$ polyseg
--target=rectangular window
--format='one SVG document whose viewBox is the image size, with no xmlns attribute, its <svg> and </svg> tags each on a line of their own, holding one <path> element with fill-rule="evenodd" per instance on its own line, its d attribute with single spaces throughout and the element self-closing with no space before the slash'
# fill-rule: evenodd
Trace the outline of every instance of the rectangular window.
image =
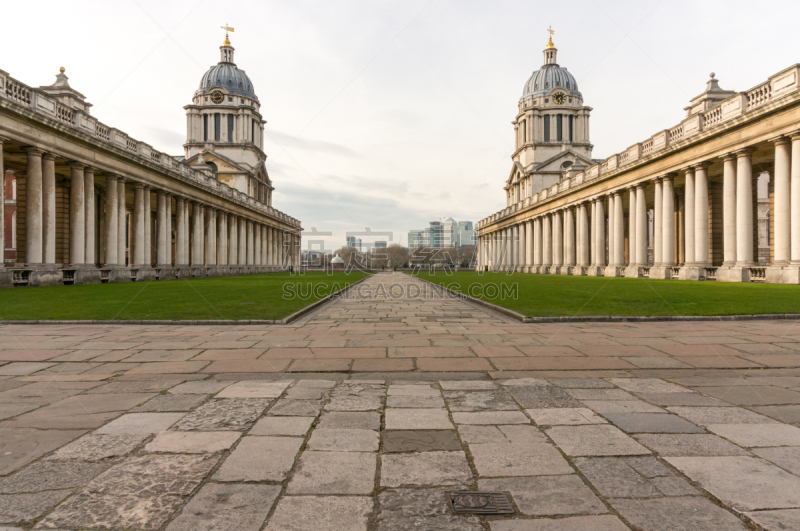
<svg viewBox="0 0 800 531">
<path fill-rule="evenodd" d="M 557 139 L 559 142 L 563 140 L 563 115 L 559 114 L 558 116 L 557 114 Z"/>
<path fill-rule="evenodd" d="M 214 140 L 216 141 L 220 141 L 220 114 L 215 112 L 214 117 Z"/>
<path fill-rule="evenodd" d="M 208 141 L 208 115 L 203 115 L 203 121 L 204 133 L 203 137 L 204 141 Z"/>
<path fill-rule="evenodd" d="M 234 140 L 234 118 L 233 114 L 228 114 L 227 119 L 228 138 L 228 142 L 233 142 Z"/>
<path fill-rule="evenodd" d="M 255 143 L 255 120 L 254 118 L 251 122 L 251 142 Z"/>
<path fill-rule="evenodd" d="M 550 116 L 545 114 L 544 119 L 544 141 L 549 143 L 550 139 Z"/>
<path fill-rule="evenodd" d="M 574 117 L 573 116 L 569 116 L 569 142 L 572 143 L 573 141 L 573 121 Z"/>
</svg>

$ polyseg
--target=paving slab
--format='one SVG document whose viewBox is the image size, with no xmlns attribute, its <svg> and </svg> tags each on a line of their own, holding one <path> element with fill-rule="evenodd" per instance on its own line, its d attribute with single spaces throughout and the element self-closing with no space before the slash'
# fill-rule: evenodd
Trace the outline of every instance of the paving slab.
<svg viewBox="0 0 800 531">
<path fill-rule="evenodd" d="M 607 423 L 607 420 L 595 414 L 591 409 L 585 408 L 551 408 L 547 409 L 530 409 L 526 410 L 527 414 L 532 418 L 535 424 L 542 426 L 569 425 L 602 424 Z"/>
<path fill-rule="evenodd" d="M 289 483 L 286 491 L 288 495 L 303 494 L 336 495 L 367 495 L 373 492 L 375 485 L 375 478 L 377 463 L 377 454 L 362 452 L 319 452 L 307 450 L 300 456 L 298 468 Z"/>
<path fill-rule="evenodd" d="M 597 378 L 567 378 L 549 378 L 548 382 L 553 385 L 567 389 L 610 389 L 614 388 L 614 385 L 604 380 Z"/>
<path fill-rule="evenodd" d="M 390 408 L 436 408 L 440 409 L 445 407 L 444 399 L 440 396 L 388 396 L 386 405 Z"/>
<path fill-rule="evenodd" d="M 144 447 L 143 451 L 149 453 L 186 453 L 190 454 L 203 453 L 217 453 L 229 449 L 241 436 L 241 432 L 202 432 L 168 431 L 158 433 L 153 440 Z"/>
<path fill-rule="evenodd" d="M 388 396 L 406 396 L 429 397 L 437 397 L 441 396 L 441 392 L 437 389 L 435 389 L 430 385 L 417 385 L 397 384 L 395 385 L 390 385 L 387 392 Z"/>
<path fill-rule="evenodd" d="M 617 456 L 650 454 L 649 450 L 612 425 L 593 425 L 591 426 L 557 426 L 546 430 L 546 434 L 569 456 Z"/>
<path fill-rule="evenodd" d="M 226 382 L 214 380 L 202 380 L 200 381 L 186 382 L 169 389 L 167 393 L 176 394 L 215 394 L 232 384 L 234 382 Z"/>
<path fill-rule="evenodd" d="M 625 401 L 634 400 L 637 398 L 626 391 L 619 389 L 565 389 L 565 392 L 574 398 L 581 400 L 596 400 L 615 401 L 620 400 Z"/>
<path fill-rule="evenodd" d="M 659 455 L 665 457 L 669 456 L 684 457 L 717 456 L 734 456 L 749 455 L 747 451 L 715 435 L 709 434 L 642 434 L 634 436 L 636 440 Z"/>
<path fill-rule="evenodd" d="M 323 406 L 323 400 L 299 400 L 279 399 L 270 409 L 269 416 L 290 416 L 313 417 L 318 416 Z"/>
<path fill-rule="evenodd" d="M 743 531 L 749 528 L 737 517 L 702 497 L 684 497 L 682 498 L 657 498 L 644 500 L 624 499 L 613 499 L 609 500 L 614 509 L 618 511 L 623 518 L 642 531 Z"/>
<path fill-rule="evenodd" d="M 72 493 L 71 489 L 48 491 L 37 493 L 4 495 L 0 495 L 0 522 L 29 522 L 38 518 Z M 8 529 L 12 531 L 21 531 L 21 528 L 9 527 Z M 0 526 L 0 531 L 4 528 Z"/>
<path fill-rule="evenodd" d="M 186 415 L 184 413 L 132 413 L 123 415 L 95 431 L 96 434 L 103 434 L 158 433 L 166 430 Z"/>
<path fill-rule="evenodd" d="M 444 489 L 400 489 L 383 491 L 378 497 L 378 503 L 380 507 L 377 531 L 405 531 L 411 529 L 426 529 L 441 531 L 483 531 L 479 518 L 472 516 L 452 516 L 447 499 L 447 492 L 456 488 Z"/>
<path fill-rule="evenodd" d="M 174 428 L 178 430 L 221 431 L 243 431 L 249 428 L 270 404 L 270 399 L 212 399 L 185 416 Z"/>
<path fill-rule="evenodd" d="M 265 531 L 367 531 L 368 519 L 373 509 L 373 500 L 368 497 L 318 496 L 287 496 L 280 499 L 274 513 L 270 519 Z"/>
<path fill-rule="evenodd" d="M 314 451 L 361 452 L 377 452 L 380 444 L 380 437 L 378 433 L 372 430 L 316 428 L 312 433 L 308 443 L 307 448 Z"/>
<path fill-rule="evenodd" d="M 497 426 L 485 426 L 459 425 L 458 432 L 464 442 L 468 444 L 503 443 L 511 443 Z"/>
<path fill-rule="evenodd" d="M 629 531 L 628 527 L 614 515 L 599 515 L 597 516 L 577 516 L 555 519 L 546 518 L 530 520 L 505 520 L 491 521 L 490 526 L 491 531 L 615 531 Z"/>
<path fill-rule="evenodd" d="M 453 425 L 448 416 L 447 410 L 443 409 L 387 409 L 385 413 L 385 429 L 390 430 L 433 430 L 442 429 L 444 430 L 453 429 Z"/>
<path fill-rule="evenodd" d="M 435 451 L 429 452 L 406 454 L 386 454 L 382 456 L 381 477 L 381 487 L 416 487 L 446 485 L 459 485 L 472 480 L 472 475 L 464 452 L 450 452 Z"/>
<path fill-rule="evenodd" d="M 778 423 L 767 417 L 743 408 L 731 407 L 688 407 L 676 406 L 667 408 L 671 412 L 685 418 L 694 423 L 702 426 L 706 426 L 714 424 L 761 424 Z"/>
<path fill-rule="evenodd" d="M 794 405 L 785 405 L 783 406 L 767 406 L 753 407 L 752 409 L 757 412 L 772 418 L 781 422 L 796 424 L 800 423 L 800 406 Z"/>
<path fill-rule="evenodd" d="M 761 526 L 767 531 L 790 531 L 800 529 L 800 509 L 783 509 L 781 510 L 772 510 L 743 513 L 749 518 Z"/>
<path fill-rule="evenodd" d="M 160 412 L 183 411 L 190 411 L 206 401 L 209 395 L 195 394 L 186 394 L 168 395 L 159 395 L 153 398 L 141 405 L 131 410 L 131 412 Z"/>
<path fill-rule="evenodd" d="M 508 391 L 523 408 L 528 409 L 559 408 L 559 407 L 570 408 L 582 407 L 581 403 L 573 397 L 568 394 L 565 390 L 555 386 L 547 385 L 532 386 L 514 385 L 507 387 Z"/>
<path fill-rule="evenodd" d="M 574 472 L 562 455 L 551 444 L 531 442 L 523 443 L 504 443 L 470 444 L 469 448 L 478 474 L 483 477 L 534 476 L 547 475 L 570 474 Z"/>
<path fill-rule="evenodd" d="M 641 498 L 671 496 L 699 495 L 699 492 L 683 479 L 652 457 L 636 458 L 615 458 L 575 458 L 574 463 L 595 488 L 604 496 L 614 498 Z"/>
<path fill-rule="evenodd" d="M 628 433 L 706 433 L 703 429 L 675 415 L 663 413 L 606 413 L 604 415 L 608 420 Z"/>
<path fill-rule="evenodd" d="M 205 484 L 200 491 L 188 502 L 179 516 L 168 525 L 167 531 L 259 531 L 281 490 L 281 486 L 244 484 L 212 484 Z"/>
<path fill-rule="evenodd" d="M 530 424 L 530 420 L 520 411 L 493 411 L 491 412 L 461 412 L 453 413 L 453 419 L 456 424 L 461 425 L 489 425 L 512 424 Z"/>
<path fill-rule="evenodd" d="M 682 393 L 638 393 L 642 398 L 647 401 L 660 406 L 730 406 L 730 404 L 715 398 L 709 397 L 696 392 L 686 392 Z"/>
<path fill-rule="evenodd" d="M 667 457 L 666 460 L 695 482 L 728 505 L 739 511 L 782 508 L 800 508 L 800 478 L 787 472 L 760 458 L 731 456 L 729 457 Z"/>
<path fill-rule="evenodd" d="M 521 513 L 528 515 L 552 516 L 558 515 L 600 514 L 609 512 L 607 508 L 581 480 L 577 475 L 573 475 L 492 479 L 485 479 L 477 481 L 479 490 L 493 491 L 509 491 Z"/>
<path fill-rule="evenodd" d="M 460 451 L 462 448 L 455 431 L 451 430 L 388 430 L 383 433 L 383 452 L 388 453 L 415 452 L 444 451 Z"/>
<path fill-rule="evenodd" d="M 277 436 L 305 436 L 315 419 L 315 417 L 293 417 L 269 416 L 260 419 L 250 431 L 248 435 Z"/>
<path fill-rule="evenodd" d="M 442 389 L 446 391 L 457 390 L 492 390 L 497 389 L 498 385 L 494 382 L 486 380 L 464 380 L 462 381 L 441 381 L 439 382 Z"/>
<path fill-rule="evenodd" d="M 118 393 L 114 394 L 83 394 L 69 397 L 49 405 L 22 415 L 3 424 L 9 427 L 28 427 L 50 429 L 68 429 L 95 428 L 118 416 L 123 412 L 146 401 L 155 395 L 146 393 Z"/>
<path fill-rule="evenodd" d="M 327 411 L 321 416 L 318 428 L 364 429 L 379 430 L 381 425 L 380 414 L 376 412 L 352 412 Z"/>
<path fill-rule="evenodd" d="M 79 462 L 67 462 L 45 461 L 43 462 L 35 463 L 20 471 L 6 477 L 0 478 L 0 494 L 13 494 L 74 488 L 86 484 L 110 466 L 106 464 Z"/>
<path fill-rule="evenodd" d="M 729 440 L 738 445 L 746 447 L 796 446 L 800 446 L 800 428 L 789 425 L 774 423 L 768 424 L 714 424 L 707 426 L 708 430 Z"/>
<path fill-rule="evenodd" d="M 294 464 L 297 455 L 303 442 L 301 438 L 248 436 L 242 439 L 234 450 L 222 464 L 213 477 L 216 481 L 283 481 Z"/>
<path fill-rule="evenodd" d="M 334 397 L 325 405 L 324 409 L 328 411 L 365 411 L 378 410 L 383 407 L 383 398 L 378 396 L 341 396 Z"/>
<path fill-rule="evenodd" d="M 216 398 L 278 398 L 292 382 L 288 381 L 265 382 L 259 381 L 240 381 L 229 386 L 217 393 Z"/>
<path fill-rule="evenodd" d="M 760 448 L 755 448 L 751 451 L 756 455 L 763 458 L 796 475 L 800 475 L 800 447 L 782 447 Z"/>
<path fill-rule="evenodd" d="M 118 434 L 108 435 L 90 433 L 71 443 L 58 449 L 55 453 L 44 459 L 51 460 L 69 460 L 100 461 L 123 456 L 129 454 L 152 435 L 148 433 Z"/>
<path fill-rule="evenodd" d="M 70 442 L 84 434 L 87 430 L 43 430 L 27 428 L 3 428 L 0 438 L 0 475 L 7 474 Z"/>
<path fill-rule="evenodd" d="M 584 400 L 582 404 L 600 414 L 633 413 L 664 413 L 664 410 L 641 400 L 623 401 L 606 401 Z"/>
<path fill-rule="evenodd" d="M 796 405 L 800 404 L 800 392 L 793 391 L 779 387 L 760 385 L 762 386 L 736 385 L 735 386 L 715 387 L 708 386 L 697 389 L 702 393 L 737 405 L 746 406 L 785 405 Z"/>
<path fill-rule="evenodd" d="M 496 411 L 507 410 L 516 411 L 520 408 L 513 399 L 506 393 L 500 390 L 482 391 L 444 391 L 444 396 L 450 411 L 455 412 Z"/>
<path fill-rule="evenodd" d="M 523 444 L 545 442 L 549 442 L 542 432 L 536 427 L 529 425 L 499 425 L 498 428 L 511 443 Z"/>
<path fill-rule="evenodd" d="M 688 392 L 686 388 L 660 379 L 640 378 L 608 378 L 609 382 L 627 391 L 638 393 L 683 393 Z"/>
</svg>

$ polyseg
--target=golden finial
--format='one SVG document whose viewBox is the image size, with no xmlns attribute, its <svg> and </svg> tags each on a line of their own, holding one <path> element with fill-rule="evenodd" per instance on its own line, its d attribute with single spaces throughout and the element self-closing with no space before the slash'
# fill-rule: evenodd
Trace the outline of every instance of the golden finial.
<svg viewBox="0 0 800 531">
<path fill-rule="evenodd" d="M 227 22 L 225 25 L 220 28 L 226 30 L 226 34 L 224 44 L 226 46 L 230 46 L 231 42 L 229 40 L 228 32 L 234 32 L 234 28 L 227 25 Z"/>
<path fill-rule="evenodd" d="M 554 44 L 552 40 L 552 35 L 556 32 L 553 30 L 551 25 L 547 30 L 550 34 L 548 42 L 546 47 L 547 49 L 554 48 L 555 48 Z"/>
<path fill-rule="evenodd" d="M 60 73 L 64 73 L 65 72 L 65 68 L 63 66 L 59 68 Z"/>
</svg>

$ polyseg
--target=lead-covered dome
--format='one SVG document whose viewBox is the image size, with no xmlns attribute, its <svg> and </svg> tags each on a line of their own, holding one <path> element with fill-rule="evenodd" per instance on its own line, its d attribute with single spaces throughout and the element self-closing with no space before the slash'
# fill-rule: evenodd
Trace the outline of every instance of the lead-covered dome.
<svg viewBox="0 0 800 531">
<path fill-rule="evenodd" d="M 220 86 L 228 90 L 229 93 L 250 98 L 254 100 L 258 100 L 251 81 L 244 71 L 240 69 L 232 62 L 221 62 L 211 68 L 203 75 L 200 85 L 200 90 L 205 91 L 214 86 Z"/>
<path fill-rule="evenodd" d="M 555 88 L 562 88 L 570 91 L 574 96 L 581 97 L 577 83 L 574 77 L 567 69 L 556 64 L 545 64 L 538 70 L 533 73 L 525 85 L 521 100 L 547 95 Z"/>
</svg>

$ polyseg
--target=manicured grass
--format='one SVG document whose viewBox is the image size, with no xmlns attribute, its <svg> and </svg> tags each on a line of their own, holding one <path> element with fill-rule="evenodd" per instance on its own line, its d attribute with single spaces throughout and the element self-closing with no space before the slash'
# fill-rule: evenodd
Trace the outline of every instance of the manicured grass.
<svg viewBox="0 0 800 531">
<path fill-rule="evenodd" d="M 19 288 L 0 290 L 0 320 L 73 320 L 196 320 L 281 319 L 336 291 L 365 277 L 367 273 L 355 272 L 335 272 L 331 275 L 320 272 L 300 274 L 279 273 L 183 280 L 53 287 Z"/>
<path fill-rule="evenodd" d="M 686 316 L 800 313 L 800 286 L 747 283 L 728 283 L 667 280 L 659 280 L 526 274 L 484 273 L 458 271 L 449 276 L 444 272 L 421 272 L 419 277 L 531 317 L 570 316 Z M 505 284 L 512 294 L 501 298 L 499 288 L 496 296 L 492 298 L 493 288 L 487 284 L 494 284 L 499 287 Z M 517 297 L 513 295 L 513 285 L 517 285 Z"/>
</svg>

